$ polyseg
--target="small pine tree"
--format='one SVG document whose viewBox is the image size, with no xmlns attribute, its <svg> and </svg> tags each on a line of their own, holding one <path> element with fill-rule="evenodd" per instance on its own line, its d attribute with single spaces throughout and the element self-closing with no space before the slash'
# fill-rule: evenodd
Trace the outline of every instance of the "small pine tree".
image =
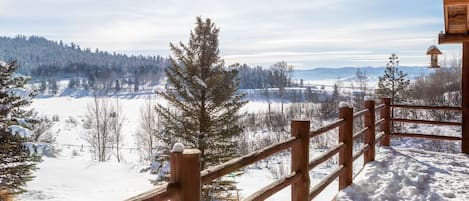
<svg viewBox="0 0 469 201">
<path fill-rule="evenodd" d="M 391 98 L 391 103 L 397 103 L 402 101 L 406 97 L 407 93 L 407 89 L 410 83 L 410 79 L 407 79 L 407 75 L 397 68 L 399 64 L 398 56 L 393 53 L 389 58 L 389 62 L 386 64 L 385 73 L 384 75 L 379 77 L 378 86 L 376 93 L 379 97 L 387 97 Z"/>
<path fill-rule="evenodd" d="M 47 82 L 45 80 L 41 80 L 40 83 L 40 85 L 38 89 L 38 92 L 43 94 L 43 92 L 44 94 L 47 88 Z"/>
<path fill-rule="evenodd" d="M 120 91 L 121 89 L 121 85 L 119 80 L 116 80 L 115 83 L 115 89 L 116 91 Z"/>
<path fill-rule="evenodd" d="M 335 99 L 339 97 L 339 87 L 337 83 L 336 82 L 333 86 L 333 91 L 332 95 L 334 99 Z"/>
<path fill-rule="evenodd" d="M 139 91 L 139 87 L 140 83 L 138 78 L 136 75 L 134 82 L 134 92 L 138 92 Z"/>
<path fill-rule="evenodd" d="M 58 88 L 57 81 L 55 80 L 49 80 L 49 84 L 48 89 L 49 87 L 49 93 L 54 95 L 57 94 L 58 90 Z"/>
<path fill-rule="evenodd" d="M 0 152 L 0 192 L 10 194 L 16 194 L 24 192 L 24 185 L 33 178 L 32 173 L 38 160 L 36 156 L 30 154 L 27 142 L 29 134 L 28 126 L 32 125 L 33 121 L 29 118 L 32 112 L 23 108 L 30 104 L 34 93 L 25 90 L 24 86 L 29 79 L 22 76 L 15 75 L 15 72 L 18 68 L 18 64 L 14 61 L 9 63 L 0 62 Z"/>
<path fill-rule="evenodd" d="M 224 68 L 224 61 L 219 57 L 218 38 L 219 30 L 210 19 L 203 20 L 198 16 L 194 31 L 190 35 L 188 46 L 180 43 L 180 47 L 170 44 L 174 57 L 170 58 L 171 66 L 166 69 L 167 80 L 173 86 L 164 92 L 158 93 L 168 101 L 168 107 L 158 104 L 157 110 L 161 115 L 168 136 L 163 139 L 168 146 L 178 141 L 190 147 L 199 149 L 201 153 L 201 169 L 219 164 L 239 155 L 238 144 L 235 138 L 242 132 L 242 128 L 238 124 L 239 116 L 239 109 L 247 102 L 243 100 L 244 94 L 237 93 L 239 82 L 237 78 L 237 70 Z M 211 197 L 217 197 L 220 193 L 233 189 L 233 184 L 226 181 L 219 181 L 209 190 Z"/>
<path fill-rule="evenodd" d="M 73 89 L 75 89 L 77 86 L 77 81 L 73 78 L 71 79 L 70 79 L 68 84 L 68 88 Z"/>
</svg>

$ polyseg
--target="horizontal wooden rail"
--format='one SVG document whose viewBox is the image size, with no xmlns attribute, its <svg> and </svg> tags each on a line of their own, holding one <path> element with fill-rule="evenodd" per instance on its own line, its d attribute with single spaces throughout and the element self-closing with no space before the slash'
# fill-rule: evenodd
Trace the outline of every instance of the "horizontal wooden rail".
<svg viewBox="0 0 469 201">
<path fill-rule="evenodd" d="M 357 159 L 369 149 L 369 145 L 367 144 L 365 144 L 363 148 L 358 152 L 353 155 L 353 161 L 355 161 Z"/>
<path fill-rule="evenodd" d="M 309 169 L 310 170 L 314 168 L 325 161 L 326 161 L 343 149 L 345 147 L 345 143 L 341 143 L 339 144 L 318 156 L 312 160 L 310 162 L 308 167 Z"/>
<path fill-rule="evenodd" d="M 176 185 L 166 183 L 161 186 L 155 189 L 150 190 L 146 192 L 142 193 L 138 195 L 125 200 L 126 201 L 150 201 L 171 200 L 179 200 L 179 188 L 176 187 Z"/>
<path fill-rule="evenodd" d="M 461 107 L 447 106 L 430 106 L 412 105 L 394 104 L 390 106 L 396 108 L 411 109 L 415 109 L 432 110 L 438 110 L 455 111 L 461 111 Z"/>
<path fill-rule="evenodd" d="M 432 135 L 426 134 L 408 133 L 401 133 L 395 132 L 397 133 L 392 133 L 391 137 L 404 137 L 417 138 L 421 138 L 437 140 L 444 140 L 455 141 L 459 141 L 463 138 L 459 137 L 453 136 L 448 136 Z"/>
<path fill-rule="evenodd" d="M 358 138 L 363 137 L 363 136 L 369 129 L 370 128 L 366 127 L 364 128 L 356 133 L 356 134 L 353 135 L 353 140 L 357 140 Z"/>
<path fill-rule="evenodd" d="M 309 195 L 309 200 L 311 200 L 313 199 L 329 185 L 333 181 L 339 176 L 344 173 L 345 169 L 345 168 L 342 164 L 339 168 L 334 171 L 324 178 L 323 177 L 322 181 L 312 188 L 312 190 Z"/>
<path fill-rule="evenodd" d="M 381 126 L 381 123 L 382 125 L 385 121 L 385 120 L 383 117 L 381 120 L 380 118 L 377 122 L 376 120 L 375 127 L 377 127 Z"/>
<path fill-rule="evenodd" d="M 390 121 L 397 122 L 410 123 L 423 124 L 440 125 L 456 126 L 460 126 L 463 125 L 459 122 L 450 122 L 436 121 L 426 120 L 408 119 L 398 118 L 394 118 Z"/>
<path fill-rule="evenodd" d="M 383 102 L 383 104 L 378 105 L 375 107 L 375 111 L 376 109 L 377 111 L 382 109 L 386 106 Z"/>
<path fill-rule="evenodd" d="M 370 110 L 366 109 L 364 109 L 362 110 L 357 112 L 353 114 L 353 118 L 356 118 L 364 115 Z"/>
<path fill-rule="evenodd" d="M 320 135 L 331 130 L 332 130 L 341 126 L 345 123 L 345 120 L 343 119 L 339 119 L 327 125 L 322 127 L 315 130 L 310 133 L 310 137 L 315 137 Z"/>
<path fill-rule="evenodd" d="M 268 198 L 277 192 L 290 185 L 299 181 L 301 177 L 301 174 L 297 174 L 294 172 L 285 177 L 276 181 L 265 187 L 252 194 L 248 197 L 242 200 L 245 201 L 262 201 Z"/>
<path fill-rule="evenodd" d="M 295 138 L 289 138 L 288 140 L 269 146 L 263 149 L 259 150 L 238 158 L 233 159 L 227 162 L 217 166 L 212 167 L 202 171 L 201 175 L 202 179 L 202 184 L 208 184 L 213 180 L 223 176 L 246 166 L 254 163 L 258 161 L 266 158 L 274 154 L 289 148 L 295 143 L 299 143 L 299 139 Z"/>
</svg>

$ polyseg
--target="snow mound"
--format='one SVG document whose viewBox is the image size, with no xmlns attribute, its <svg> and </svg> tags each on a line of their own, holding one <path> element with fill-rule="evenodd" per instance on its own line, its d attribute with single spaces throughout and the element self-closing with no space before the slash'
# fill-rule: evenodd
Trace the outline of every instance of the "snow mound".
<svg viewBox="0 0 469 201">
<path fill-rule="evenodd" d="M 387 200 L 389 201 L 396 200 L 425 201 L 430 200 L 469 200 L 469 182 L 467 178 L 469 175 L 469 156 L 462 154 L 448 154 L 416 150 L 417 149 L 404 149 L 382 148 L 376 159 L 377 160 L 366 165 L 365 168 L 354 181 L 353 184 L 339 193 L 337 199 L 338 201 L 367 200 Z"/>
<path fill-rule="evenodd" d="M 184 145 L 181 143 L 175 143 L 171 151 L 171 152 L 176 153 L 182 153 L 184 150 Z"/>
<path fill-rule="evenodd" d="M 350 108 L 350 105 L 346 102 L 340 102 L 339 104 L 339 108 Z"/>
</svg>

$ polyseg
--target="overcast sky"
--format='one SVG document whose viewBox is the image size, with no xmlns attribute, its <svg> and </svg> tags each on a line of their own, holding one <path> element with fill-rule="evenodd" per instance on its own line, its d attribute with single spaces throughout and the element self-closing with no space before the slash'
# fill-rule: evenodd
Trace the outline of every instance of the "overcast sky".
<svg viewBox="0 0 469 201">
<path fill-rule="evenodd" d="M 236 62 L 257 65 L 269 66 L 277 61 L 284 60 L 294 65 L 298 69 L 305 68 L 355 66 L 384 66 L 389 55 L 394 52 L 400 56 L 401 65 L 427 65 L 429 59 L 425 54 L 426 48 L 437 40 L 437 35 L 443 28 L 442 0 L 296 0 L 277 1 L 273 0 L 235 0 L 231 1 L 213 0 L 37 0 L 0 0 L 0 35 L 13 36 L 19 34 L 44 36 L 49 39 L 77 43 L 83 48 L 99 49 L 134 54 L 169 56 L 169 42 L 187 42 L 190 31 L 194 26 L 196 16 L 209 17 L 221 28 L 220 39 L 221 54 L 228 64 Z M 440 45 L 440 49 L 449 57 L 460 56 L 460 45 Z"/>
</svg>

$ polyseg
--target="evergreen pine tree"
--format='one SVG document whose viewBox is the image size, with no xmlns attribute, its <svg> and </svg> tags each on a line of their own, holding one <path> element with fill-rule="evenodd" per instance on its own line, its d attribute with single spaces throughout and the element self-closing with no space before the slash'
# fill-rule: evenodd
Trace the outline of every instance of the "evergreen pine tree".
<svg viewBox="0 0 469 201">
<path fill-rule="evenodd" d="M 45 93 L 46 88 L 47 90 L 47 85 L 46 81 L 42 79 L 40 82 L 40 86 L 39 87 L 38 92 L 43 94 L 44 93 Z"/>
<path fill-rule="evenodd" d="M 58 90 L 58 88 L 57 81 L 54 79 L 50 80 L 49 79 L 49 84 L 48 89 L 49 87 L 49 93 L 54 95 L 57 94 Z"/>
<path fill-rule="evenodd" d="M 379 77 L 378 86 L 376 93 L 379 97 L 387 97 L 391 98 L 391 103 L 397 103 L 401 101 L 405 98 L 410 81 L 405 73 L 397 68 L 399 64 L 398 56 L 394 53 L 389 57 L 389 61 L 386 66 L 384 75 Z"/>
<path fill-rule="evenodd" d="M 243 100 L 244 94 L 237 93 L 239 82 L 237 75 L 238 71 L 233 68 L 229 69 L 224 66 L 224 61 L 219 57 L 218 38 L 219 28 L 209 19 L 203 20 L 198 16 L 195 29 L 191 33 L 188 45 L 181 43 L 177 46 L 170 44 L 174 57 L 170 57 L 171 65 L 166 70 L 167 79 L 171 87 L 164 92 L 158 93 L 168 101 L 168 108 L 158 104 L 157 111 L 161 114 L 165 129 L 166 137 L 162 138 L 168 146 L 178 141 L 192 148 L 198 148 L 201 152 L 201 165 L 202 169 L 222 163 L 239 155 L 238 144 L 235 138 L 242 132 L 242 128 L 238 124 L 239 116 L 239 109 L 247 102 Z M 233 185 L 225 181 L 219 181 L 209 190 L 212 197 L 220 195 L 219 192 L 225 192 L 233 189 Z"/>
<path fill-rule="evenodd" d="M 0 150 L 0 192 L 11 194 L 16 194 L 24 192 L 24 185 L 33 178 L 31 173 L 35 168 L 35 164 L 38 158 L 30 153 L 28 148 L 27 139 L 30 133 L 28 127 L 34 122 L 29 118 L 32 112 L 22 108 L 29 105 L 34 94 L 24 89 L 24 86 L 28 80 L 27 78 L 14 74 L 18 67 L 17 62 L 4 63 L 0 61 Z"/>
</svg>

